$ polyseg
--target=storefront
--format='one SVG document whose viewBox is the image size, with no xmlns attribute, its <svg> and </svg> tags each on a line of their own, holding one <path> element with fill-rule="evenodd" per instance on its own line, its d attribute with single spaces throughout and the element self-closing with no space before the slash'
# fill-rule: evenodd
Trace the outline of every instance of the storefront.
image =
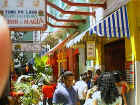
<svg viewBox="0 0 140 105">
<path fill-rule="evenodd" d="M 74 49 L 78 49 L 78 54 L 76 54 L 76 58 L 77 60 L 75 61 L 79 61 L 74 65 L 78 65 L 74 67 L 78 68 L 77 69 L 77 74 L 81 74 L 88 71 L 89 70 L 94 71 L 94 68 L 96 67 L 94 67 L 96 63 L 96 45 L 95 47 L 96 40 L 96 36 L 93 36 L 89 34 L 89 29 L 86 30 L 80 34 L 78 35 L 74 38 L 68 42 L 67 41 L 66 47 L 69 48 L 69 47 Z"/>
<path fill-rule="evenodd" d="M 138 39 L 135 36 L 134 29 L 132 29 L 133 24 L 132 21 L 134 22 L 131 15 L 130 12 L 130 5 L 128 2 L 127 6 L 125 5 L 121 7 L 106 17 L 91 29 L 90 33 L 92 34 L 93 33 L 100 37 L 101 39 L 102 37 L 101 42 L 96 43 L 96 46 L 100 45 L 100 46 L 96 48 L 101 50 L 101 52 L 98 52 L 98 56 L 99 54 L 102 56 L 99 56 L 101 65 L 104 69 L 106 71 L 120 70 L 123 72 L 126 79 L 130 87 L 130 91 L 127 98 L 128 102 L 128 105 L 138 105 L 136 100 L 137 98 L 137 96 L 135 97 L 138 91 L 136 86 L 135 83 L 135 81 L 137 85 L 136 79 L 139 78 L 135 75 L 137 75 L 136 64 L 136 55 L 136 51 L 137 53 L 136 46 L 139 44 L 134 41 Z M 96 53 L 96 57 L 97 59 L 97 55 Z"/>
<path fill-rule="evenodd" d="M 50 58 L 50 63 L 53 69 L 53 76 L 57 78 L 56 79 L 58 78 L 63 71 L 68 70 L 72 71 L 74 74 L 76 78 L 77 80 L 79 76 L 78 74 L 80 73 L 78 73 L 79 69 L 79 64 L 77 63 L 79 59 L 78 58 L 79 54 L 79 50 L 74 48 L 66 48 L 66 46 L 65 46 L 67 41 L 71 39 L 71 35 L 68 37 L 63 41 L 58 44 L 48 52 L 45 54 L 48 55 Z"/>
</svg>

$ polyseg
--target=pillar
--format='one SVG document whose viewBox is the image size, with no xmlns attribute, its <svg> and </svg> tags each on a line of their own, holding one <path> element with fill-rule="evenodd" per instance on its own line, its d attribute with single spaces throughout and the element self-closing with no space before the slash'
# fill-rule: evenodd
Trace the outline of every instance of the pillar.
<svg viewBox="0 0 140 105">
<path fill-rule="evenodd" d="M 140 44 L 139 46 L 140 40 L 140 14 L 138 13 L 140 9 L 140 1 L 138 0 L 131 0 L 128 4 L 127 6 L 128 10 L 128 17 L 129 21 L 130 35 L 131 35 L 130 40 L 126 40 L 126 48 L 128 53 L 127 54 L 126 60 L 127 58 L 127 60 L 131 60 L 131 58 L 133 62 L 134 60 L 135 66 L 135 76 L 136 74 L 135 78 L 136 84 L 135 89 L 137 90 L 135 91 L 136 97 L 134 94 L 135 98 L 135 105 L 140 105 L 140 97 L 138 96 L 140 93 L 140 75 L 139 77 L 140 73 L 140 69 L 139 71 L 140 67 Z M 130 104 L 132 105 L 132 104 L 134 105 L 134 103 Z M 128 48 L 131 47 L 131 49 Z M 131 52 L 132 49 L 132 54 Z"/>
</svg>

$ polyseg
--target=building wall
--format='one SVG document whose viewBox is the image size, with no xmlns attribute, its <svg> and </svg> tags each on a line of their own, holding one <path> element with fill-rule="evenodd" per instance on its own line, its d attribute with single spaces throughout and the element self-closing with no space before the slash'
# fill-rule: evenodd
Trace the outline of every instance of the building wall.
<svg viewBox="0 0 140 105">
<path fill-rule="evenodd" d="M 131 36 L 130 39 L 125 39 L 125 58 L 126 62 L 132 61 L 133 63 L 134 61 L 135 68 L 134 66 L 135 74 L 136 86 L 132 88 L 131 89 L 129 93 L 128 95 L 127 93 L 127 97 L 128 105 L 140 105 L 140 98 L 138 97 L 140 93 L 140 84 L 139 86 L 140 80 L 140 76 L 139 78 L 140 72 L 139 70 L 140 66 L 140 50 L 139 46 L 140 38 L 140 14 L 135 11 L 140 10 L 140 1 L 136 0 L 130 0 L 132 1 L 127 4 L 128 16 L 129 20 L 130 36 Z M 101 64 L 102 62 L 103 57 L 99 56 L 98 55 L 103 52 L 95 51 L 97 52 L 96 57 L 97 55 L 96 59 L 96 61 L 97 65 L 100 61 L 98 60 L 97 59 L 101 59 Z M 113 2 L 116 2 L 116 0 L 108 0 L 107 2 L 107 6 L 108 8 L 112 6 L 110 5 L 113 5 Z M 106 44 L 104 43 L 109 43 L 114 40 L 114 39 L 110 41 L 110 39 L 103 43 Z M 100 49 L 100 46 L 97 46 L 96 48 L 97 50 Z M 109 12 L 104 11 L 107 13 Z M 112 10 L 108 11 L 111 12 L 111 11 Z M 99 45 L 98 43 L 97 45 Z"/>
<path fill-rule="evenodd" d="M 136 93 L 135 98 L 136 96 L 136 101 L 135 105 L 140 105 L 140 96 L 139 98 L 140 92 L 140 75 L 139 77 L 140 73 L 140 69 L 139 71 L 140 67 L 140 61 L 136 61 L 135 63 L 136 73 Z"/>
<path fill-rule="evenodd" d="M 135 104 L 133 103 L 135 105 L 140 105 L 140 96 L 139 98 L 140 90 L 140 84 L 139 86 L 140 81 L 139 77 L 140 73 L 139 69 L 140 67 L 140 51 L 139 47 L 140 37 L 140 14 L 136 12 L 138 11 L 136 10 L 140 10 L 140 1 L 138 0 L 131 0 L 131 2 L 129 2 L 127 6 L 128 8 L 128 14 L 129 22 L 130 32 L 131 36 L 130 41 L 127 41 L 131 44 L 130 46 L 132 47 L 132 53 L 129 53 L 127 56 L 127 58 L 128 60 L 132 58 L 132 61 L 136 62 L 135 63 L 135 74 L 136 74 L 135 78 L 136 86 L 135 85 L 136 91 L 134 91 L 135 96 L 136 94 L 135 98 L 136 99 L 132 98 L 132 97 L 131 95 L 130 100 L 134 101 L 135 100 Z M 129 47 L 127 47 L 129 52 L 131 52 L 131 49 L 130 51 Z M 127 45 L 129 46 L 129 44 Z"/>
</svg>

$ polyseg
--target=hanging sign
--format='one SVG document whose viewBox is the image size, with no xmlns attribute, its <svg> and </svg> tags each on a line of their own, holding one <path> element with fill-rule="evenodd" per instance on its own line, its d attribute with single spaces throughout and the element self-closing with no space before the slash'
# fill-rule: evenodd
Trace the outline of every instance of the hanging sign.
<svg viewBox="0 0 140 105">
<path fill-rule="evenodd" d="M 18 50 L 18 51 L 25 52 L 23 51 L 28 52 L 39 52 L 43 49 L 41 49 L 41 45 L 38 43 L 13 43 L 12 47 L 12 51 L 17 51 L 17 49 L 17 48 L 21 50 Z"/>
<path fill-rule="evenodd" d="M 87 44 L 87 59 L 95 59 L 96 57 L 96 53 L 95 42 L 93 41 L 88 41 Z"/>
<path fill-rule="evenodd" d="M 6 18 L 9 28 L 40 28 L 44 27 L 44 26 L 46 23 L 46 15 L 45 11 L 46 9 L 45 5 L 45 0 L 1 0 L 0 3 L 0 14 L 4 16 Z"/>
</svg>

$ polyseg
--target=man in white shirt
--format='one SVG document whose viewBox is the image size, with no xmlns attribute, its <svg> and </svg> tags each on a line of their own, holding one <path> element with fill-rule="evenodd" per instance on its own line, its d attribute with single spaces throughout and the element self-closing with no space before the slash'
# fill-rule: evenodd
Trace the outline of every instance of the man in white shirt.
<svg viewBox="0 0 140 105">
<path fill-rule="evenodd" d="M 87 84 L 87 80 L 88 80 L 87 76 L 83 74 L 81 74 L 81 80 L 76 82 L 74 87 L 75 87 L 78 93 L 79 98 L 80 100 L 80 104 L 83 105 L 85 101 L 88 88 Z"/>
</svg>

